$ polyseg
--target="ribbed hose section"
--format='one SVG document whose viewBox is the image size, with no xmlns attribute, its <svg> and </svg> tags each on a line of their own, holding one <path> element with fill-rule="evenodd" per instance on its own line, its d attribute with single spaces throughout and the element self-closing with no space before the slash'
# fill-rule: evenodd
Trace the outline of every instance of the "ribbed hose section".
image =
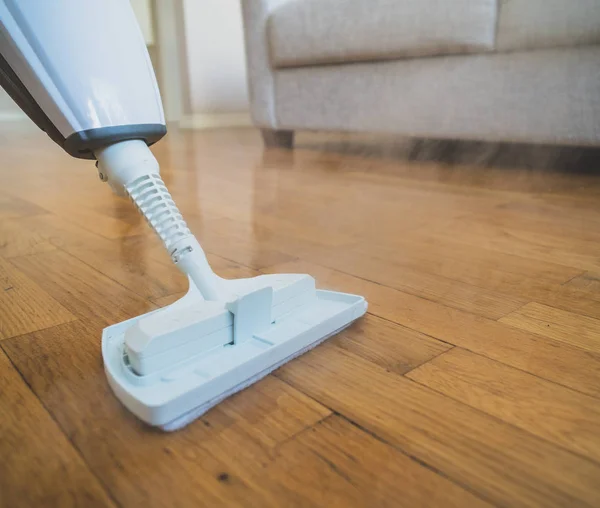
<svg viewBox="0 0 600 508">
<path fill-rule="evenodd" d="M 142 175 L 124 187 L 134 203 L 163 242 L 170 255 L 177 263 L 178 257 L 176 243 L 187 237 L 192 237 L 191 233 L 159 174 Z"/>
</svg>

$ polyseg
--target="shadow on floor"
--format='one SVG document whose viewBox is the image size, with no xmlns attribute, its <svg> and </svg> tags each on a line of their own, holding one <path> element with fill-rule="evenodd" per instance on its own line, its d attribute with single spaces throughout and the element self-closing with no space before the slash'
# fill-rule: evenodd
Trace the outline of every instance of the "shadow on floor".
<svg viewBox="0 0 600 508">
<path fill-rule="evenodd" d="M 584 174 L 600 174 L 600 147 L 557 146 L 516 143 L 498 143 L 475 141 L 420 139 L 397 138 L 392 136 L 374 135 L 315 133 L 300 133 L 295 144 L 296 148 L 371 158 L 387 159 L 411 162 L 434 162 L 451 165 L 474 165 L 482 167 L 516 169 L 524 169 Z"/>
</svg>

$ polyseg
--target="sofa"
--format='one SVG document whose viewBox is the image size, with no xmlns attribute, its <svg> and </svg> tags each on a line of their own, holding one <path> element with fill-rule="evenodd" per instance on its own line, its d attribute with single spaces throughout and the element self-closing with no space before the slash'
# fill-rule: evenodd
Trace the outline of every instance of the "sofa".
<svg viewBox="0 0 600 508">
<path fill-rule="evenodd" d="M 267 145 L 292 146 L 294 130 L 315 130 L 390 133 L 421 138 L 482 140 L 581 145 L 600 145 L 600 0 L 242 0 L 252 122 L 262 129 Z"/>
</svg>

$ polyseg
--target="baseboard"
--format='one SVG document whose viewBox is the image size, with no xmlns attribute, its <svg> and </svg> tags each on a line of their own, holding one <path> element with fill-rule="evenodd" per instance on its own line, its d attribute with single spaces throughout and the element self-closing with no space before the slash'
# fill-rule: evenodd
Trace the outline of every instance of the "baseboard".
<svg viewBox="0 0 600 508">
<path fill-rule="evenodd" d="M 244 127 L 253 126 L 252 121 L 249 113 L 221 113 L 219 114 L 203 114 L 185 115 L 180 119 L 179 124 L 181 128 L 190 129 L 206 129 L 230 127 Z"/>
</svg>

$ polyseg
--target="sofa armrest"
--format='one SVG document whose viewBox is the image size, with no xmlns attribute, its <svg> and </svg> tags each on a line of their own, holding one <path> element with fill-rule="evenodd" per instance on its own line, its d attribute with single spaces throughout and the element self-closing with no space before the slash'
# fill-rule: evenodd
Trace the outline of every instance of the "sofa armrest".
<svg viewBox="0 0 600 508">
<path fill-rule="evenodd" d="M 278 128 L 275 110 L 273 70 L 271 64 L 267 27 L 269 18 L 274 9 L 283 4 L 292 0 L 242 0 L 242 8 L 244 27 L 246 58 L 248 70 L 249 92 L 252 120 L 258 126 L 274 129 Z"/>
</svg>

